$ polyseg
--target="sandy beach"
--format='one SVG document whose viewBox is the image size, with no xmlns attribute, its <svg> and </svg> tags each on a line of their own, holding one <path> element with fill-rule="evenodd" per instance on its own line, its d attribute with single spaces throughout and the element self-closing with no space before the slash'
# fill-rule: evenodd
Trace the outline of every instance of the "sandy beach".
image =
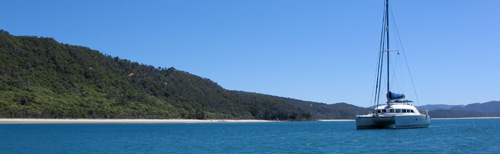
<svg viewBox="0 0 500 154">
<path fill-rule="evenodd" d="M 146 124 L 151 123 L 159 123 L 157 124 L 164 123 L 251 123 L 274 122 L 281 122 L 283 121 L 263 120 L 258 120 L 252 119 L 242 120 L 220 119 L 208 119 L 204 120 L 192 119 L 37 119 L 15 118 L 0 118 L 0 124 L 118 124 L 122 123 L 123 124 L 142 123 Z M 432 118 L 432 120 L 437 120 L 460 119 L 496 119 L 500 117 L 464 117 L 462 118 Z M 318 119 L 317 121 L 323 122 L 342 121 L 354 121 L 354 119 Z"/>
<path fill-rule="evenodd" d="M 333 121 L 356 121 L 353 119 L 318 119 L 318 121 L 330 122 Z"/>
<path fill-rule="evenodd" d="M 204 120 L 190 119 L 31 119 L 3 118 L 5 119 L 0 118 L 0 124 L 117 124 L 124 123 L 122 124 L 131 123 L 146 123 L 144 124 L 153 123 L 252 123 L 271 122 L 275 122 L 277 121 L 263 120 L 237 120 L 215 119 Z"/>
<path fill-rule="evenodd" d="M 432 118 L 431 116 L 432 120 L 442 120 L 457 119 L 499 119 L 500 117 L 469 117 L 453 118 Z"/>
</svg>

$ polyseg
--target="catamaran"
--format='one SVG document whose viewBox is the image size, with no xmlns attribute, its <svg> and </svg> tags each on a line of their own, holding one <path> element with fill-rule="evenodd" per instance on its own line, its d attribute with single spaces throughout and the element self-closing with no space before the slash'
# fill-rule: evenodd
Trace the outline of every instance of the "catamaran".
<svg viewBox="0 0 500 154">
<path fill-rule="evenodd" d="M 419 112 L 416 107 L 412 105 L 412 101 L 405 99 L 405 95 L 392 92 L 390 88 L 390 60 L 390 52 L 395 50 L 389 49 L 389 1 L 387 0 L 385 2 L 384 20 L 383 18 L 384 26 L 382 31 L 381 44 L 378 62 L 375 89 L 374 107 L 370 114 L 364 115 L 356 115 L 356 123 L 357 129 L 386 128 L 425 128 L 429 126 L 431 119 L 427 112 L 423 113 Z M 387 91 L 386 96 L 387 100 L 386 104 L 382 105 L 378 104 L 380 99 L 383 74 L 384 62 L 386 62 Z"/>
</svg>

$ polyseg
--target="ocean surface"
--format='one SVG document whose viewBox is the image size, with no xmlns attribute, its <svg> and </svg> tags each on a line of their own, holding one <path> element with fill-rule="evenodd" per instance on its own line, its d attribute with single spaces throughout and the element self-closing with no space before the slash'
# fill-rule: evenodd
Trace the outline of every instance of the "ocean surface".
<svg viewBox="0 0 500 154">
<path fill-rule="evenodd" d="M 192 124 L 0 124 L 0 153 L 500 153 L 500 119 L 456 119 L 452 120 L 432 120 L 430 128 L 412 129 L 394 129 L 356 130 L 354 121 L 332 122 L 283 122 L 261 123 L 214 123 Z"/>
</svg>

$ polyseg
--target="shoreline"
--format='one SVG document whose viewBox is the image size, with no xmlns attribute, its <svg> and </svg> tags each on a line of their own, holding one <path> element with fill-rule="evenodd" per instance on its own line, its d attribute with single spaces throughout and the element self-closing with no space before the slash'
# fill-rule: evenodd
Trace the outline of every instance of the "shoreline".
<svg viewBox="0 0 500 154">
<path fill-rule="evenodd" d="M 333 122 L 348 121 L 355 121 L 355 119 L 319 119 L 316 121 L 323 122 Z"/>
<path fill-rule="evenodd" d="M 242 120 L 228 119 L 206 119 L 202 120 L 196 119 L 41 119 L 19 118 L 0 118 L 0 124 L 170 124 L 203 123 L 256 123 L 279 122 L 288 122 L 286 121 L 265 120 L 247 119 Z M 500 117 L 462 117 L 460 118 L 432 118 L 432 120 L 442 120 L 465 119 L 500 119 Z M 317 122 L 333 122 L 352 121 L 356 121 L 353 119 L 318 119 Z M 293 120 L 289 122 L 294 122 Z"/>
<path fill-rule="evenodd" d="M 290 121 L 268 120 L 246 119 L 202 119 L 204 120 L 196 119 L 55 119 L 39 118 L 41 119 L 35 118 L 0 118 L 0 124 L 169 124 L 202 123 L 256 123 L 279 122 L 299 122 L 297 121 Z M 354 119 L 319 119 L 317 120 L 313 120 L 308 122 L 327 122 L 350 121 L 354 121 Z"/>
<path fill-rule="evenodd" d="M 461 119 L 500 119 L 500 117 L 468 117 L 452 118 L 432 118 L 431 116 L 431 120 L 446 120 Z"/>
<path fill-rule="evenodd" d="M 193 119 L 39 119 L 17 118 L 0 118 L 0 124 L 167 124 L 172 123 L 170 124 L 181 123 L 252 123 L 275 122 L 279 121 L 264 120 L 248 119 L 243 120 L 223 119 L 209 119 L 205 120 Z"/>
</svg>

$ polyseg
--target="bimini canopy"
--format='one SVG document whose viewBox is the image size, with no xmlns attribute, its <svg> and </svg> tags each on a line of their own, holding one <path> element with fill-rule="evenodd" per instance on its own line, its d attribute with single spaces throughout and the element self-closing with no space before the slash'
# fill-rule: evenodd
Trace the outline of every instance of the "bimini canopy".
<svg viewBox="0 0 500 154">
<path fill-rule="evenodd" d="M 405 95 L 403 94 L 399 94 L 391 92 L 390 92 L 386 95 L 389 95 L 387 97 L 391 100 L 398 100 L 406 98 L 405 97 Z"/>
</svg>

